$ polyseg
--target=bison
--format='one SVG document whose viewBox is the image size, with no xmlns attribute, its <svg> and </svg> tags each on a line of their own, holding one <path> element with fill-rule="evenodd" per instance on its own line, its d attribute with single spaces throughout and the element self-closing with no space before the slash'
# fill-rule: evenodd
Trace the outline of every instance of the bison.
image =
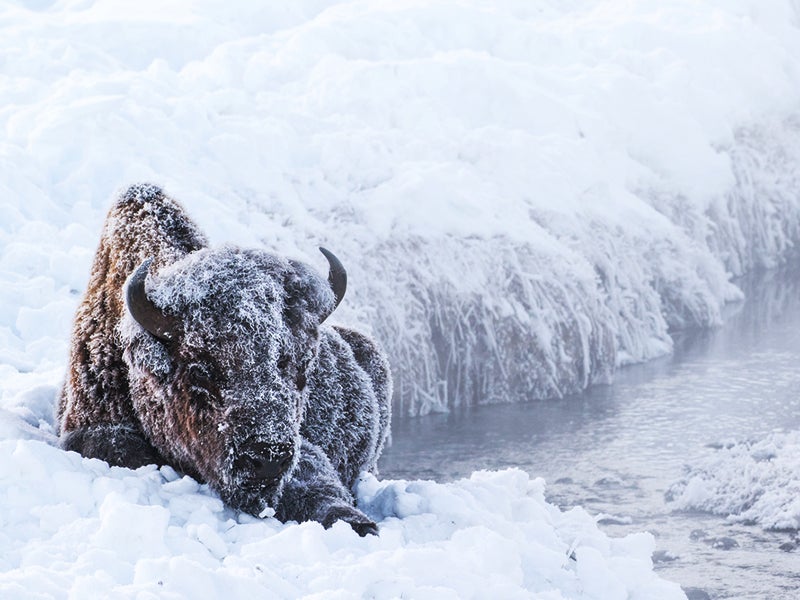
<svg viewBox="0 0 800 600">
<path fill-rule="evenodd" d="M 206 239 L 181 206 L 155 185 L 136 185 L 123 192 L 109 211 L 92 267 L 89 286 L 76 312 L 67 375 L 57 407 L 61 447 L 132 469 L 147 464 L 169 465 L 211 486 L 230 507 L 262 517 L 270 507 L 281 521 L 317 521 L 328 527 L 337 520 L 347 521 L 360 535 L 378 532 L 375 523 L 355 507 L 351 489 L 361 471 L 374 471 L 389 430 L 391 381 L 387 360 L 374 341 L 357 331 L 323 324 L 346 293 L 346 272 L 334 254 L 321 248 L 330 265 L 327 280 L 305 264 L 259 250 L 228 246 L 209 248 Z"/>
</svg>

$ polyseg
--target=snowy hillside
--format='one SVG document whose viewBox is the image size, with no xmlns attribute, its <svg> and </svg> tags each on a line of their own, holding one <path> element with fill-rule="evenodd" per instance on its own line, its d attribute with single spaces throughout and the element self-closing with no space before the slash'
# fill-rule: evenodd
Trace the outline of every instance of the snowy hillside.
<svg viewBox="0 0 800 600">
<path fill-rule="evenodd" d="M 611 377 L 616 367 L 670 352 L 669 328 L 719 324 L 721 306 L 741 295 L 729 277 L 783 260 L 800 238 L 800 8 L 796 0 L 623 0 L 383 1 L 260 3 L 239 0 L 55 0 L 18 0 L 0 6 L 0 557 L 0 597 L 198 597 L 198 591 L 235 590 L 239 597 L 332 596 L 487 597 L 503 586 L 507 598 L 681 598 L 680 589 L 653 576 L 649 535 L 609 540 L 581 510 L 562 512 L 543 501 L 542 483 L 515 472 L 480 474 L 457 484 L 365 481 L 359 501 L 380 520 L 381 537 L 358 540 L 346 528 L 288 527 L 271 520 L 254 522 L 224 510 L 212 493 L 166 470 L 124 471 L 54 449 L 53 403 L 64 372 L 69 329 L 108 206 L 117 188 L 139 181 L 157 182 L 187 207 L 214 242 L 261 245 L 326 268 L 317 245 L 333 249 L 350 271 L 350 291 L 336 318 L 372 331 L 391 353 L 399 412 L 417 414 L 454 405 L 566 394 Z"/>
</svg>

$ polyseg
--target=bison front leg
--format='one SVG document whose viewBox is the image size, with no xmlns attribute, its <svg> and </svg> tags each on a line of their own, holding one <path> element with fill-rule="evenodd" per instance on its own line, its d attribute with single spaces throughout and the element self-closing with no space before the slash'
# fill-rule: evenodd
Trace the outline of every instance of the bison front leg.
<svg viewBox="0 0 800 600">
<path fill-rule="evenodd" d="M 111 465 L 132 468 L 136 468 L 150 464 L 164 464 L 162 457 L 137 428 L 121 424 L 99 424 L 77 428 L 61 435 L 60 443 L 63 449 L 75 451 L 88 458 L 96 458 L 106 461 Z"/>
<path fill-rule="evenodd" d="M 317 521 L 327 528 L 340 520 L 347 522 L 361 536 L 378 533 L 377 525 L 368 517 L 354 506 L 353 496 L 342 483 L 337 472 L 321 449 L 303 439 L 299 460 L 290 478 L 285 484 L 276 511 L 276 517 L 282 521 Z"/>
</svg>

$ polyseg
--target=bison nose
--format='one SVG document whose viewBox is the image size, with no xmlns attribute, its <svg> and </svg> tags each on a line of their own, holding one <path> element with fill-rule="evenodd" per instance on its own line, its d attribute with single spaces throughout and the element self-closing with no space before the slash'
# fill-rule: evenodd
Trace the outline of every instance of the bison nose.
<svg viewBox="0 0 800 600">
<path fill-rule="evenodd" d="M 234 462 L 234 467 L 236 471 L 243 474 L 247 479 L 260 480 L 271 480 L 279 477 L 286 472 L 293 460 L 293 446 L 288 444 L 270 444 L 262 442 L 251 442 L 239 449 L 239 453 Z"/>
</svg>

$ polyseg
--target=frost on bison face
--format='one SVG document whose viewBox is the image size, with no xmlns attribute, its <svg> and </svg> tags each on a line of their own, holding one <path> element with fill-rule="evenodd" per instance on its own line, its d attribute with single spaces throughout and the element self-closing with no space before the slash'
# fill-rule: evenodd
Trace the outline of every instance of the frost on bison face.
<svg viewBox="0 0 800 600">
<path fill-rule="evenodd" d="M 76 314 L 69 369 L 58 407 L 62 447 L 118 465 L 136 467 L 150 463 L 167 464 L 210 484 L 230 506 L 258 516 L 271 506 L 281 520 L 317 520 L 327 526 L 342 518 L 361 534 L 377 532 L 376 525 L 355 508 L 350 490 L 361 470 L 374 471 L 389 428 L 391 382 L 385 357 L 372 340 L 356 332 L 322 324 L 345 294 L 346 271 L 333 254 L 323 250 L 331 269 L 326 279 L 304 264 L 257 250 L 230 246 L 211 249 L 181 207 L 155 186 L 134 186 L 122 194 L 109 213 L 94 262 L 89 287 Z"/>
</svg>

